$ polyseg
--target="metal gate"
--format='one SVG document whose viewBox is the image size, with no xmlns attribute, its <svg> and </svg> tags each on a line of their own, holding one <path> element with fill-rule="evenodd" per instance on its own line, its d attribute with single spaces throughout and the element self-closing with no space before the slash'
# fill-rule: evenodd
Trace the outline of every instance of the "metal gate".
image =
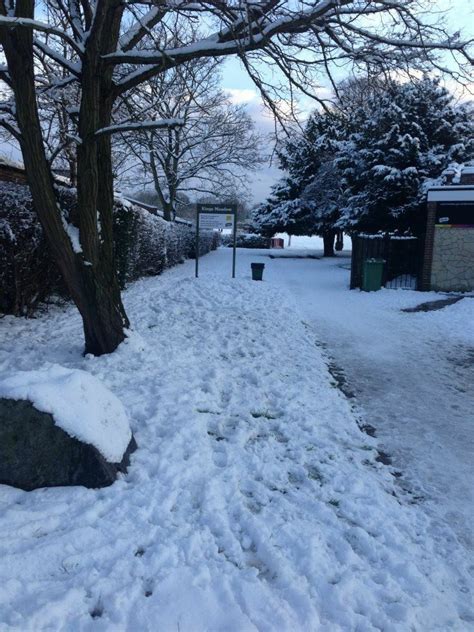
<svg viewBox="0 0 474 632">
<path fill-rule="evenodd" d="M 360 234 L 352 237 L 351 279 L 350 284 L 351 290 L 362 286 L 363 267 L 365 260 L 373 258 L 382 258 L 385 262 L 382 281 L 382 285 L 387 288 L 396 289 L 400 288 L 407 289 L 418 289 L 422 261 L 421 242 L 419 238 L 411 236 L 402 236 L 390 234 Z"/>
</svg>

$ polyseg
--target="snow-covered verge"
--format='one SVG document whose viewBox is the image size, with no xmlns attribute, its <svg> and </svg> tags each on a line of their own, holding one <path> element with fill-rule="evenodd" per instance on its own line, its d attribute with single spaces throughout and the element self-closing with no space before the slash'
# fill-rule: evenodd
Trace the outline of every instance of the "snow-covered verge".
<svg viewBox="0 0 474 632">
<path fill-rule="evenodd" d="M 0 374 L 49 362 L 86 370 L 104 382 L 126 405 L 138 446 L 127 474 L 111 487 L 97 491 L 75 488 L 39 490 L 27 493 L 0 485 L 0 630 L 176 630 L 185 631 L 364 630 L 465 630 L 472 620 L 466 597 L 465 568 L 453 568 L 427 528 L 429 523 L 422 507 L 397 489 L 389 469 L 376 461 L 375 440 L 360 432 L 350 406 L 327 372 L 326 364 L 286 293 L 273 284 L 218 278 L 212 274 L 224 264 L 219 252 L 204 258 L 201 279 L 194 280 L 189 262 L 158 277 L 139 280 L 126 292 L 125 302 L 136 331 L 112 356 L 82 358 L 81 325 L 74 310 L 54 311 L 31 322 L 7 317 L 0 322 Z"/>
<path fill-rule="evenodd" d="M 30 401 L 38 411 L 51 414 L 56 425 L 64 430 L 68 435 L 93 446 L 111 463 L 120 463 L 131 438 L 131 433 L 126 412 L 120 400 L 97 379 L 88 372 L 75 369 L 67 369 L 55 364 L 32 371 L 20 371 L 0 381 L 0 398 Z"/>
</svg>

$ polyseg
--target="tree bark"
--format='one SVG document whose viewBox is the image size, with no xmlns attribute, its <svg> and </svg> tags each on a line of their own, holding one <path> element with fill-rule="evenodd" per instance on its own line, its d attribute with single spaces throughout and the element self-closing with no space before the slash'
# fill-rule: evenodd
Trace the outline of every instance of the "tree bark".
<svg viewBox="0 0 474 632">
<path fill-rule="evenodd" d="M 336 235 L 336 231 L 332 230 L 329 230 L 323 233 L 324 257 L 334 257 L 335 255 L 334 247 L 334 243 Z"/>
<path fill-rule="evenodd" d="M 111 90 L 112 70 L 103 63 L 102 56 L 114 49 L 118 36 L 121 17 L 123 9 L 117 1 L 98 3 L 96 11 L 102 11 L 102 16 L 96 16 L 83 61 L 81 102 L 79 116 L 79 130 L 82 141 L 78 148 L 77 156 L 78 202 L 80 217 L 80 235 L 85 258 L 90 265 L 86 266 L 86 286 L 89 310 L 84 321 L 84 329 L 87 351 L 96 355 L 113 351 L 125 337 L 124 329 L 130 325 L 122 303 L 116 268 L 113 233 L 113 182 L 111 141 L 108 135 L 96 135 L 97 130 L 110 125 L 113 105 Z"/>
<path fill-rule="evenodd" d="M 173 208 L 171 204 L 166 202 L 163 205 L 163 218 L 167 221 L 171 221 L 174 219 L 173 216 Z"/>
</svg>

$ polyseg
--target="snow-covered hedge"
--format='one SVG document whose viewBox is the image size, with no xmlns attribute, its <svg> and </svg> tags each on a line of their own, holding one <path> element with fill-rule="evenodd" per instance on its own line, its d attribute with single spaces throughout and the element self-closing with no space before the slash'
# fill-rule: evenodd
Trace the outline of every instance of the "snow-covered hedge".
<svg viewBox="0 0 474 632">
<path fill-rule="evenodd" d="M 270 240 L 262 235 L 258 234 L 248 233 L 238 233 L 236 239 L 236 246 L 240 248 L 255 248 L 260 249 L 269 248 L 270 244 Z M 222 236 L 222 241 L 223 245 L 232 246 L 233 244 L 233 235 L 227 234 Z"/>
<path fill-rule="evenodd" d="M 145 210 L 130 203 L 116 202 L 114 218 L 116 250 L 120 282 L 123 286 L 127 283 L 143 276 L 151 276 L 160 274 L 165 269 L 181 263 L 186 259 L 195 257 L 195 227 L 187 224 L 167 221 Z M 219 234 L 214 232 L 201 232 L 200 237 L 200 256 L 216 249 L 219 242 Z"/>
<path fill-rule="evenodd" d="M 17 315 L 32 316 L 39 303 L 55 292 L 66 293 L 59 273 L 51 258 L 40 224 L 34 211 L 31 196 L 27 186 L 0 181 L 0 312 Z M 121 286 L 142 276 L 159 274 L 166 269 L 195 256 L 195 231 L 192 225 L 177 223 L 170 223 L 128 202 L 117 200 L 114 209 L 114 230 L 118 273 Z M 74 189 L 60 188 L 59 193 L 61 205 L 69 215 L 69 220 L 74 223 L 77 216 L 77 203 Z M 201 256 L 218 246 L 218 233 L 203 233 L 200 240 Z"/>
<path fill-rule="evenodd" d="M 28 188 L 18 184 L 2 182 L 0 188 L 0 312 L 28 316 L 32 314 L 39 302 L 43 301 L 60 283 L 59 273 L 52 261 L 38 220 L 34 212 L 31 198 Z"/>
</svg>

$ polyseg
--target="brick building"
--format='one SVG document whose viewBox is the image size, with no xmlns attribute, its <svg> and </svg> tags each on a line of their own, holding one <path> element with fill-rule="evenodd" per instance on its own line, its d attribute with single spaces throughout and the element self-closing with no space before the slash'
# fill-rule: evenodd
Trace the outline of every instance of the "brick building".
<svg viewBox="0 0 474 632">
<path fill-rule="evenodd" d="M 474 166 L 463 168 L 458 180 L 454 169 L 444 173 L 446 185 L 430 188 L 427 194 L 427 222 L 421 281 L 421 290 L 452 291 L 474 291 Z"/>
</svg>

